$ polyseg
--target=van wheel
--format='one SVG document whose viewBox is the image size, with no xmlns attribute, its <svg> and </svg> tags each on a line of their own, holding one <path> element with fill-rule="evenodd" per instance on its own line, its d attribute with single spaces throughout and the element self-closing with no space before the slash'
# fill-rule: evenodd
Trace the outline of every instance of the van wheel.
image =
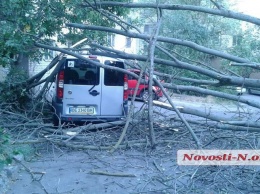
<svg viewBox="0 0 260 194">
<path fill-rule="evenodd" d="M 53 119 L 52 120 L 54 128 L 55 127 L 59 126 L 59 119 L 56 114 L 53 114 Z"/>
<path fill-rule="evenodd" d="M 149 97 L 149 93 L 148 90 L 146 90 L 142 91 L 142 93 L 140 95 L 141 99 L 144 101 L 148 101 Z M 156 100 L 156 96 L 154 92 L 153 93 L 153 100 Z"/>
</svg>

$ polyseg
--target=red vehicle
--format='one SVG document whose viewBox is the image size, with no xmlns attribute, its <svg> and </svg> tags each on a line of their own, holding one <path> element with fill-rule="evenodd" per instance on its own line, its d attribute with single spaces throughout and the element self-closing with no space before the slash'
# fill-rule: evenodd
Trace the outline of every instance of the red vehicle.
<svg viewBox="0 0 260 194">
<path fill-rule="evenodd" d="M 144 101 L 148 100 L 149 96 L 148 89 L 148 83 L 149 77 L 144 74 L 142 75 L 142 79 L 143 79 L 147 81 L 147 84 L 140 83 L 137 93 L 137 97 L 143 100 Z M 137 85 L 138 79 L 130 75 L 128 75 L 128 86 L 129 96 L 133 96 L 135 89 Z M 158 100 L 159 98 L 163 96 L 163 92 L 161 90 L 158 86 L 153 86 L 153 98 L 154 100 Z M 139 77 L 140 73 L 140 70 L 136 69 L 128 69 L 128 71 L 132 72 L 138 75 Z M 156 78 L 157 78 L 155 74 L 154 76 Z"/>
</svg>

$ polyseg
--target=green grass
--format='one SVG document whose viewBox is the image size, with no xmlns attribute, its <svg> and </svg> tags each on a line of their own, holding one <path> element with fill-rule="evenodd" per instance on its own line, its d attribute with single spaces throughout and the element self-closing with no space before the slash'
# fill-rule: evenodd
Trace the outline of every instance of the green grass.
<svg viewBox="0 0 260 194">
<path fill-rule="evenodd" d="M 1 171 L 4 166 L 4 165 L 9 164 L 13 161 L 12 160 L 9 153 L 9 148 L 10 150 L 9 143 L 9 137 L 1 127 L 0 129 L 0 169 Z"/>
<path fill-rule="evenodd" d="M 25 144 L 21 145 L 14 145 L 10 143 L 11 135 L 7 134 L 7 132 L 3 129 L 0 126 L 0 171 L 2 170 L 5 165 L 11 164 L 13 160 L 12 161 L 13 156 L 21 154 L 26 158 L 26 157 L 30 157 L 33 153 L 33 148 L 29 145 Z"/>
</svg>

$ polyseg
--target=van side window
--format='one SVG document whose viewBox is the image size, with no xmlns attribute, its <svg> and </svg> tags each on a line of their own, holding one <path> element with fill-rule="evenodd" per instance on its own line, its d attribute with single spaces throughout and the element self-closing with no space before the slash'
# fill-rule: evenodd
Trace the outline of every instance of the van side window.
<svg viewBox="0 0 260 194">
<path fill-rule="evenodd" d="M 67 60 L 65 65 L 64 76 L 64 84 L 81 85 L 99 85 L 100 75 L 99 76 L 100 68 L 85 61 L 74 59 L 76 60 Z"/>
<path fill-rule="evenodd" d="M 104 78 L 104 84 L 107 86 L 123 86 L 124 84 L 124 73 L 117 71 L 109 69 L 105 69 Z M 115 61 L 105 61 L 105 65 L 121 68 L 123 69 L 124 68 L 124 64 L 123 62 Z"/>
<path fill-rule="evenodd" d="M 77 71 L 74 69 L 70 69 L 66 68 L 64 74 L 65 72 L 64 80 L 65 84 L 75 84 L 77 83 L 79 79 L 79 75 Z"/>
</svg>

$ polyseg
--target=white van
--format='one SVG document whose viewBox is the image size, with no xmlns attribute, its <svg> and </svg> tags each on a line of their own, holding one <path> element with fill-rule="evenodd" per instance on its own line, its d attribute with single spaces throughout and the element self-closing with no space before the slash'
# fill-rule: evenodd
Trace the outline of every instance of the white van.
<svg viewBox="0 0 260 194">
<path fill-rule="evenodd" d="M 113 121 L 122 119 L 127 115 L 128 107 L 128 92 L 127 75 L 121 72 L 109 69 L 97 67 L 97 66 L 80 59 L 71 56 L 67 56 L 66 60 L 61 66 L 56 77 L 56 89 L 52 101 L 52 105 L 54 109 L 53 123 L 56 127 L 59 123 L 70 122 L 99 122 Z M 116 59 L 105 57 L 88 55 L 84 57 L 94 60 L 105 65 L 124 68 L 124 63 L 121 61 Z"/>
</svg>

